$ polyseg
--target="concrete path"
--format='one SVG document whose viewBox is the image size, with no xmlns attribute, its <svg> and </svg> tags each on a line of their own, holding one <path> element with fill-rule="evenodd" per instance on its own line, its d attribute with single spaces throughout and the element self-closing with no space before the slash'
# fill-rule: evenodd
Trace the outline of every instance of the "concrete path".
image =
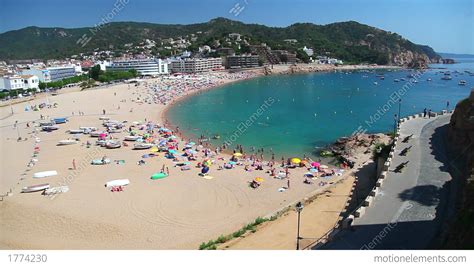
<svg viewBox="0 0 474 266">
<path fill-rule="evenodd" d="M 429 119 L 419 118 L 406 121 L 401 125 L 399 138 L 388 174 L 373 201 L 362 216 L 354 220 L 350 231 L 346 230 L 339 233 L 335 239 L 321 248 L 325 249 L 427 249 L 439 230 L 448 200 L 451 176 L 448 172 L 449 161 L 446 156 L 445 141 L 446 126 L 449 122 L 450 115 L 444 115 Z M 409 162 L 400 174 L 392 171 L 403 162 Z M 399 154 L 402 150 L 411 146 L 411 148 L 405 156 Z M 401 141 L 408 135 L 414 135 L 406 144 Z"/>
</svg>

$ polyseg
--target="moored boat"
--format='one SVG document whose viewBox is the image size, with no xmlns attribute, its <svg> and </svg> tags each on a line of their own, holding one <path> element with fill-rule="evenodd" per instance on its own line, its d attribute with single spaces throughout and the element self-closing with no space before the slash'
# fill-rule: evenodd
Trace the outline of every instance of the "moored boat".
<svg viewBox="0 0 474 266">
<path fill-rule="evenodd" d="M 142 137 L 138 136 L 125 136 L 124 139 L 126 141 L 136 141 Z"/>
<path fill-rule="evenodd" d="M 21 191 L 23 193 L 28 193 L 42 191 L 47 189 L 51 187 L 50 186 L 47 182 L 46 184 L 42 184 L 36 185 L 31 186 L 23 187 Z"/>
<path fill-rule="evenodd" d="M 129 179 L 116 179 L 118 180 L 114 180 L 106 182 L 105 187 L 110 187 L 121 186 L 125 186 L 129 184 L 130 183 Z"/>
<path fill-rule="evenodd" d="M 119 141 L 110 140 L 105 143 L 105 147 L 108 149 L 113 149 L 120 148 L 121 146 L 121 145 L 120 141 Z"/>
<path fill-rule="evenodd" d="M 57 171 L 53 170 L 49 171 L 38 172 L 33 174 L 33 178 L 43 178 L 57 175 L 58 174 Z"/>
<path fill-rule="evenodd" d="M 148 149 L 154 146 L 153 145 L 152 143 L 137 143 L 135 144 L 134 145 L 134 149 L 139 150 L 144 149 Z"/>
<path fill-rule="evenodd" d="M 67 139 L 65 140 L 60 140 L 58 143 L 58 145 L 68 145 L 75 144 L 78 142 L 75 140 L 71 139 Z"/>
<path fill-rule="evenodd" d="M 52 126 L 44 126 L 43 125 L 42 130 L 48 132 L 54 131 L 59 129 L 59 127 L 54 125 Z"/>
<path fill-rule="evenodd" d="M 463 86 L 465 86 L 467 82 L 464 80 L 460 80 L 458 84 L 458 85 Z"/>
</svg>

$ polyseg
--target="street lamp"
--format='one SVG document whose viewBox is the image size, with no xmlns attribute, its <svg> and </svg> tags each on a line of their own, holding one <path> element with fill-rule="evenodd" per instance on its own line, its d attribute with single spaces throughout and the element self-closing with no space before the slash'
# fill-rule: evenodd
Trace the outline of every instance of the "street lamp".
<svg viewBox="0 0 474 266">
<path fill-rule="evenodd" d="M 399 100 L 399 104 L 398 108 L 399 106 L 398 111 L 398 125 L 399 125 L 401 117 L 401 104 L 402 100 L 400 98 Z"/>
<path fill-rule="evenodd" d="M 398 119 L 397 118 L 397 114 L 394 114 L 394 132 L 393 133 L 395 139 L 397 125 Z"/>
<path fill-rule="evenodd" d="M 297 243 L 296 250 L 299 250 L 299 240 L 301 239 L 300 236 L 300 214 L 304 207 L 302 203 L 300 202 L 298 202 L 295 207 L 295 211 L 296 210 L 298 214 L 298 218 L 297 233 Z"/>
</svg>

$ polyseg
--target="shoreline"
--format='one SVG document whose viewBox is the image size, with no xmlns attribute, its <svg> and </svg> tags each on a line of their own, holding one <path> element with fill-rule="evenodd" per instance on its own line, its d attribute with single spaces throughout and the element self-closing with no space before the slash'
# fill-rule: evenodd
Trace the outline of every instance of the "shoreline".
<svg viewBox="0 0 474 266">
<path fill-rule="evenodd" d="M 275 65 L 277 72 L 268 74 L 263 73 L 264 67 L 256 69 L 248 69 L 238 72 L 232 72 L 235 73 L 252 72 L 256 74 L 255 76 L 247 78 L 234 80 L 229 80 L 215 86 L 203 89 L 195 90 L 189 92 L 174 99 L 166 105 L 160 116 L 162 123 L 167 127 L 171 129 L 179 136 L 182 141 L 192 139 L 190 134 L 182 131 L 176 132 L 176 128 L 182 128 L 181 126 L 169 119 L 169 110 L 177 104 L 181 103 L 190 98 L 198 94 L 221 88 L 236 83 L 264 77 L 266 76 L 289 75 L 305 75 L 313 73 L 329 73 L 339 71 L 350 71 L 373 70 L 387 70 L 391 69 L 402 70 L 408 69 L 399 66 L 381 65 L 374 66 L 368 65 L 344 65 L 340 66 L 312 64 L 300 64 L 295 67 L 302 67 L 296 72 L 289 72 L 292 65 L 284 65 Z M 232 156 L 232 152 L 228 149 L 227 149 L 220 152 Z M 209 141 L 208 144 L 211 149 L 216 148 Z M 316 156 L 320 159 L 325 157 Z M 373 132 L 376 133 L 384 133 L 382 132 Z M 210 138 L 212 136 L 206 136 Z"/>
</svg>

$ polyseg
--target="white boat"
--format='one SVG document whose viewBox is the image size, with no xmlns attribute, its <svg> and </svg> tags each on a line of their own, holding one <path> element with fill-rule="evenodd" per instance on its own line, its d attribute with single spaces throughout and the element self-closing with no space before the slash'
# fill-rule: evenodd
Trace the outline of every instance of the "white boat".
<svg viewBox="0 0 474 266">
<path fill-rule="evenodd" d="M 110 140 L 112 141 L 108 141 L 105 143 L 105 147 L 108 149 L 112 149 L 119 148 L 121 147 L 121 145 L 120 141 L 116 141 Z"/>
<path fill-rule="evenodd" d="M 80 134 L 84 133 L 84 130 L 80 129 L 72 129 L 67 131 L 69 132 L 67 133 L 74 134 Z"/>
<path fill-rule="evenodd" d="M 124 139 L 126 141 L 135 141 L 141 138 L 140 136 L 125 136 Z"/>
<path fill-rule="evenodd" d="M 58 145 L 67 145 L 76 144 L 77 142 L 76 140 L 70 139 L 65 139 L 67 140 L 62 140 L 58 142 Z"/>
<path fill-rule="evenodd" d="M 98 137 L 102 134 L 107 134 L 106 132 L 100 131 L 94 131 L 90 133 L 90 136 L 93 137 Z"/>
<path fill-rule="evenodd" d="M 65 193 L 69 191 L 69 187 L 67 186 L 57 186 L 59 187 L 55 187 L 47 188 L 44 192 L 45 195 L 50 195 L 54 194 Z"/>
<path fill-rule="evenodd" d="M 98 130 L 97 127 L 89 127 L 85 126 L 87 127 L 80 127 L 78 128 L 84 131 L 84 132 L 88 131 L 89 132 L 97 131 Z"/>
<path fill-rule="evenodd" d="M 465 86 L 467 82 L 464 80 L 460 80 L 458 84 L 458 85 L 463 86 Z"/>
<path fill-rule="evenodd" d="M 129 179 L 116 179 L 118 180 L 113 180 L 106 183 L 105 186 L 106 187 L 124 186 L 128 185 L 130 183 Z"/>
<path fill-rule="evenodd" d="M 134 144 L 134 149 L 138 150 L 143 149 L 148 149 L 154 146 L 152 143 L 138 143 Z"/>
<path fill-rule="evenodd" d="M 24 193 L 28 193 L 40 191 L 45 190 L 51 187 L 50 186 L 49 184 L 38 184 L 40 185 L 36 185 L 25 187 L 23 187 L 21 192 Z"/>
<path fill-rule="evenodd" d="M 42 178 L 54 176 L 58 174 L 57 171 L 53 170 L 52 171 L 48 171 L 38 172 L 33 174 L 33 178 Z"/>
</svg>

